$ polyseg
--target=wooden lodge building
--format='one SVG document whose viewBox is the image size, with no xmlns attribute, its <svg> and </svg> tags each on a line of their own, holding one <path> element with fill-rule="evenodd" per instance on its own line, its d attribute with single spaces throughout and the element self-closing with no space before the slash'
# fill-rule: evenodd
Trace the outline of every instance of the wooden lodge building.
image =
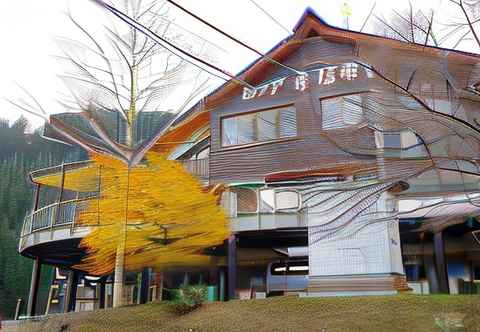
<svg viewBox="0 0 480 332">
<path fill-rule="evenodd" d="M 179 118 L 151 144 L 143 147 L 145 151 L 171 151 L 170 158 L 179 160 L 206 185 L 225 184 L 222 202 L 230 221 L 231 234 L 224 247 L 212 248 L 208 254 L 217 258 L 215 267 L 160 272 L 145 268 L 140 279 L 131 273 L 127 277 L 127 296 L 130 304 L 160 298 L 163 288 L 174 288 L 187 279 L 192 283 L 202 281 L 218 288 L 219 298 L 248 298 L 295 292 L 303 296 L 391 294 L 410 289 L 417 293 L 468 293 L 480 291 L 480 244 L 475 237 L 480 225 L 475 218 L 478 210 L 468 198 L 477 197 L 480 188 L 476 171 L 477 147 L 468 150 L 461 137 L 473 146 L 480 128 L 480 95 L 476 88 L 480 80 L 480 55 L 405 42 L 330 26 L 309 9 L 296 26 L 292 35 L 275 46 L 267 55 L 285 66 L 279 66 L 264 58 L 249 65 L 239 76 L 254 87 L 245 87 L 235 81 L 228 81 Z M 96 198 L 88 193 L 75 193 L 67 185 L 69 175 L 87 166 L 87 161 L 32 172 L 31 179 L 37 186 L 33 210 L 26 216 L 19 246 L 20 253 L 35 260 L 27 315 L 43 314 L 36 304 L 39 273 L 42 263 L 59 267 L 53 282 L 47 312 L 103 308 L 111 302 L 111 275 L 95 279 L 70 268 L 85 255 L 78 247 L 80 240 L 90 230 L 76 226 L 76 216 L 86 200 Z M 49 180 L 53 174 L 60 180 L 56 184 Z M 41 198 L 47 191 L 52 200 Z"/>
</svg>

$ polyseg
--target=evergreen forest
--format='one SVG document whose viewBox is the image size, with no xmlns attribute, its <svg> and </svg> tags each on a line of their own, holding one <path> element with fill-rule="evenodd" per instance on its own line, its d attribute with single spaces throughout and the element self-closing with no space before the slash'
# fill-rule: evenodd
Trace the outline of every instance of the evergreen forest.
<svg viewBox="0 0 480 332">
<path fill-rule="evenodd" d="M 10 319 L 14 316 L 17 299 L 22 298 L 21 314 L 25 313 L 27 304 L 32 265 L 32 260 L 21 256 L 18 252 L 18 243 L 24 217 L 28 210 L 32 208 L 33 186 L 28 177 L 28 173 L 33 170 L 72 161 L 83 159 L 87 158 L 80 149 L 42 138 L 43 127 L 33 130 L 27 118 L 21 117 L 12 123 L 0 118 L 0 319 Z M 38 301 L 38 311 L 42 311 L 45 304 L 53 272 L 51 267 L 45 266 L 42 269 L 41 288 Z"/>
</svg>

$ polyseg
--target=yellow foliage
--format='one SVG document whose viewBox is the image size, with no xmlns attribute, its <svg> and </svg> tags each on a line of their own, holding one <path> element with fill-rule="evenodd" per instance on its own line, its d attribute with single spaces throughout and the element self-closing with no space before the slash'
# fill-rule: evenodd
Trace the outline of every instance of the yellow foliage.
<svg viewBox="0 0 480 332">
<path fill-rule="evenodd" d="M 69 190 L 77 192 L 85 192 L 97 190 L 98 171 L 98 166 L 93 164 L 87 164 L 80 167 L 71 169 L 65 171 L 64 185 L 63 188 Z M 62 173 L 57 171 L 57 172 L 34 178 L 34 182 L 46 186 L 61 188 L 62 186 Z"/>
<path fill-rule="evenodd" d="M 227 219 L 221 207 L 217 204 L 218 196 L 212 192 L 206 192 L 199 181 L 185 170 L 181 164 L 173 160 L 167 160 L 164 155 L 151 152 L 146 157 L 147 162 L 129 169 L 124 163 L 105 155 L 96 155 L 92 157 L 100 178 L 100 199 L 90 201 L 86 210 L 80 213 L 78 221 L 81 225 L 90 226 L 92 231 L 82 239 L 81 246 L 86 248 L 88 255 L 77 267 L 92 274 L 101 275 L 111 273 L 114 268 L 116 253 L 120 244 L 125 254 L 125 269 L 130 270 L 137 270 L 143 267 L 163 267 L 175 265 L 208 265 L 209 257 L 202 254 L 204 249 L 221 244 L 229 232 Z M 85 178 L 89 183 L 92 179 Z"/>
</svg>

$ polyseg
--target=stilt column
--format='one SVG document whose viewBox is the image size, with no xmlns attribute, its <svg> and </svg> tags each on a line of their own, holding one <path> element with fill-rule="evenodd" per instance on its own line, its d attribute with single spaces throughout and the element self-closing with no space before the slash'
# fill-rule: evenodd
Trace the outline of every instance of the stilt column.
<svg viewBox="0 0 480 332">
<path fill-rule="evenodd" d="M 443 232 L 439 231 L 441 232 L 434 233 L 434 249 L 435 263 L 438 277 L 439 287 L 439 292 L 448 294 L 449 292 L 448 276 L 447 271 L 447 266 L 445 256 L 445 248 L 444 241 Z"/>
<path fill-rule="evenodd" d="M 149 276 L 150 272 L 149 268 L 144 268 L 142 271 L 141 276 L 140 295 L 140 304 L 143 304 L 148 302 L 149 284 Z"/>
<path fill-rule="evenodd" d="M 235 299 L 236 297 L 237 275 L 237 242 L 236 236 L 237 235 L 233 234 L 229 236 L 227 243 L 228 247 L 228 283 L 227 281 L 228 289 L 228 300 Z"/>
<path fill-rule="evenodd" d="M 32 272 L 31 280 L 27 310 L 27 315 L 30 316 L 35 316 L 36 312 L 36 307 L 40 277 L 41 269 L 41 262 L 39 258 L 36 258 L 33 265 Z"/>
<path fill-rule="evenodd" d="M 104 309 L 105 307 L 105 302 L 106 288 L 105 281 L 106 283 L 105 277 L 102 277 L 99 281 L 99 309 Z"/>
<path fill-rule="evenodd" d="M 70 270 L 68 274 L 67 288 L 65 296 L 64 308 L 64 312 L 68 312 L 75 311 L 76 299 L 77 287 L 78 283 L 79 275 L 78 271 L 72 270 Z"/>
</svg>

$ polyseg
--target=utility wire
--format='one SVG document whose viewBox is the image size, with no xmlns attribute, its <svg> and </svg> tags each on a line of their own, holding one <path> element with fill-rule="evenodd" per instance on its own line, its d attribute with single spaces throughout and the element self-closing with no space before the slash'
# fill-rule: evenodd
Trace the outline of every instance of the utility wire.
<svg viewBox="0 0 480 332">
<path fill-rule="evenodd" d="M 227 76 L 231 79 L 251 89 L 255 88 L 247 82 L 228 72 L 206 61 L 187 52 L 156 33 L 147 27 L 133 19 L 126 14 L 101 0 L 91 0 L 109 11 L 120 19 L 140 32 L 153 40 L 180 58 L 216 77 L 226 81 L 227 79 L 208 70 L 188 59 L 188 57 Z M 186 58 L 173 51 L 172 48 L 184 55 Z M 166 43 L 168 47 L 164 45 Z"/>
<path fill-rule="evenodd" d="M 172 0 L 165 0 L 169 3 L 191 16 L 216 31 L 237 43 L 238 44 L 252 51 L 263 58 L 282 67 L 294 72 L 297 74 L 303 74 L 303 72 L 297 70 L 287 65 L 285 65 L 265 54 L 248 45 L 236 38 L 227 33 L 205 20 L 200 17 L 194 13 L 183 7 L 174 1 Z"/>
<path fill-rule="evenodd" d="M 359 31 L 362 32 L 366 25 L 373 12 L 374 8 L 375 10 L 376 2 L 374 2 L 371 8 L 369 13 L 364 21 L 364 22 L 361 27 Z"/>
<path fill-rule="evenodd" d="M 260 6 L 256 1 L 252 0 L 249 1 L 253 4 L 266 15 L 280 27 L 285 31 L 286 31 L 289 36 L 290 34 L 291 36 L 292 32 L 277 20 L 267 11 Z"/>
</svg>

